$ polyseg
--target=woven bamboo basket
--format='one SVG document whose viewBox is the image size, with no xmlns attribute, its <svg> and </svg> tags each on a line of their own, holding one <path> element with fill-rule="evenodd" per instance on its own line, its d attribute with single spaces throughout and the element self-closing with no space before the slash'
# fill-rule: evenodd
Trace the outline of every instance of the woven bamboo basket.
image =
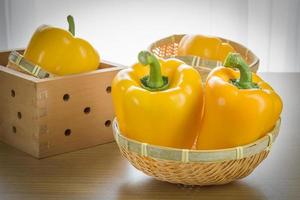
<svg viewBox="0 0 300 200">
<path fill-rule="evenodd" d="M 196 56 L 178 56 L 177 51 L 179 43 L 185 35 L 181 34 L 182 35 L 173 35 L 159 40 L 153 43 L 149 46 L 148 50 L 153 53 L 157 56 L 163 58 L 177 58 L 183 61 L 187 64 L 192 66 L 196 68 L 200 73 L 203 81 L 205 81 L 208 74 L 213 68 L 218 66 L 222 66 L 222 62 L 204 59 Z M 235 49 L 237 53 L 240 53 L 242 57 L 246 60 L 252 72 L 257 72 L 259 65 L 259 60 L 257 56 L 249 49 L 242 45 L 236 42 L 226 39 L 219 37 L 223 42 L 228 43 Z"/>
<path fill-rule="evenodd" d="M 177 184 L 192 185 L 197 185 L 201 186 L 208 185 L 219 185 L 228 183 L 248 176 L 268 155 L 271 147 L 279 132 L 280 124 L 280 118 L 277 122 L 273 129 L 263 137 L 250 144 L 233 148 L 213 150 L 196 150 L 169 148 L 143 143 L 127 138 L 121 134 L 116 119 L 113 120 L 113 133 L 122 155 L 137 169 L 159 180 Z"/>
</svg>

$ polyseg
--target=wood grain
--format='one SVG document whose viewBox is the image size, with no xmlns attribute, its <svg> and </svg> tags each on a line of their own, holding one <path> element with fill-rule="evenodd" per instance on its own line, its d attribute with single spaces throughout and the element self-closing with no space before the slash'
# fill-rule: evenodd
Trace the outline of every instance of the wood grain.
<svg viewBox="0 0 300 200">
<path fill-rule="evenodd" d="M 276 89 L 283 99 L 284 105 L 282 116 L 282 123 L 280 133 L 267 159 L 247 178 L 223 186 L 203 187 L 188 187 L 157 181 L 143 174 L 130 165 L 120 154 L 115 142 L 75 152 L 69 153 L 40 160 L 35 159 L 0 142 L 0 200 L 6 200 L 44 200 L 53 199 L 58 200 L 103 199 L 107 200 L 116 199 L 122 200 L 161 199 L 189 199 L 256 200 L 264 200 L 268 199 L 289 200 L 300 199 L 300 162 L 299 158 L 300 152 L 300 136 L 299 132 L 300 128 L 300 95 L 298 91 L 300 83 L 300 74 L 282 73 L 265 73 L 261 76 L 270 83 Z"/>
<path fill-rule="evenodd" d="M 111 97 L 111 82 L 116 73 L 125 66 L 105 61 L 100 62 L 98 70 L 80 74 L 65 76 L 39 79 L 24 73 L 5 67 L 9 53 L 9 51 L 0 53 L 0 72 L 0 140 L 17 148 L 37 158 L 42 158 L 58 154 L 77 150 L 113 141 L 112 131 L 110 125 L 114 115 Z M 68 99 L 63 98 L 68 95 Z M 12 92 L 16 94 L 13 97 Z"/>
</svg>

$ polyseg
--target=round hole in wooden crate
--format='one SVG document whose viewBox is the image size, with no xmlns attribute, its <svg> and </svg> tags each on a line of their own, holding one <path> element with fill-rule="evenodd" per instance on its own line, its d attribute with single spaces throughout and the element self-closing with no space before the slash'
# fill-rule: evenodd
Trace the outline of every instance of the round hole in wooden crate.
<svg viewBox="0 0 300 200">
<path fill-rule="evenodd" d="M 23 113 L 19 112 L 17 114 L 18 119 L 21 119 L 22 118 L 22 114 Z"/>
<path fill-rule="evenodd" d="M 15 97 L 16 94 L 14 90 L 11 90 L 11 96 L 14 97 Z"/>
<path fill-rule="evenodd" d="M 106 120 L 105 122 L 105 126 L 108 127 L 111 125 L 111 120 Z"/>
<path fill-rule="evenodd" d="M 90 107 L 86 107 L 85 109 L 84 107 L 84 112 L 85 114 L 89 114 L 91 112 L 91 108 Z"/>
<path fill-rule="evenodd" d="M 111 86 L 108 86 L 106 89 L 107 94 L 108 93 L 111 93 Z"/>
<path fill-rule="evenodd" d="M 66 129 L 64 134 L 66 135 L 64 136 L 70 136 L 71 134 L 71 129 Z"/>
<path fill-rule="evenodd" d="M 17 128 L 14 126 L 12 126 L 12 130 L 14 134 L 15 133 L 17 132 Z"/>
<path fill-rule="evenodd" d="M 70 99 L 70 95 L 68 94 L 64 94 L 63 96 L 63 100 L 66 101 L 68 101 Z"/>
</svg>

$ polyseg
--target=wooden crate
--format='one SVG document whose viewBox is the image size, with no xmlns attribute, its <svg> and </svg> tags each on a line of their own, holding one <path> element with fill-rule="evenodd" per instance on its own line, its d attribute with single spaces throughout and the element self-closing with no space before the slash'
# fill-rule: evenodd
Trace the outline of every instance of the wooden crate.
<svg viewBox="0 0 300 200">
<path fill-rule="evenodd" d="M 89 147 L 113 141 L 111 122 L 114 116 L 111 98 L 111 83 L 112 79 L 115 75 L 123 66 L 104 61 L 100 63 L 100 69 L 96 71 L 75 75 L 43 79 L 39 79 L 6 67 L 10 51 L 0 52 L 0 140 L 21 150 L 37 158 L 42 158 L 62 153 Z"/>
</svg>

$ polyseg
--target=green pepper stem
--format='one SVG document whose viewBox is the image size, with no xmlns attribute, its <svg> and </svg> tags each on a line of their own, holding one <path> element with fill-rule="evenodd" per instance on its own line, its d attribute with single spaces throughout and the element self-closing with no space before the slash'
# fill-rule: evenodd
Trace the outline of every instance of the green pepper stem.
<svg viewBox="0 0 300 200">
<path fill-rule="evenodd" d="M 67 19 L 69 26 L 69 31 L 74 37 L 75 35 L 75 25 L 73 16 L 69 15 L 68 14 Z"/>
<path fill-rule="evenodd" d="M 234 84 L 235 85 L 240 89 L 245 89 L 258 88 L 257 84 L 252 82 L 252 73 L 248 65 L 239 53 L 229 53 L 226 58 L 224 64 L 225 67 L 234 68 L 238 69 L 240 72 L 240 78 L 237 80 L 232 80 Z"/>
<path fill-rule="evenodd" d="M 140 63 L 144 65 L 148 65 L 150 67 L 150 71 L 149 76 L 146 76 L 141 79 L 142 86 L 146 89 L 150 90 L 151 91 L 157 91 L 166 89 L 168 86 L 168 78 L 161 75 L 161 68 L 160 64 L 158 60 L 153 54 L 148 51 L 141 51 L 138 55 L 138 59 Z"/>
</svg>

